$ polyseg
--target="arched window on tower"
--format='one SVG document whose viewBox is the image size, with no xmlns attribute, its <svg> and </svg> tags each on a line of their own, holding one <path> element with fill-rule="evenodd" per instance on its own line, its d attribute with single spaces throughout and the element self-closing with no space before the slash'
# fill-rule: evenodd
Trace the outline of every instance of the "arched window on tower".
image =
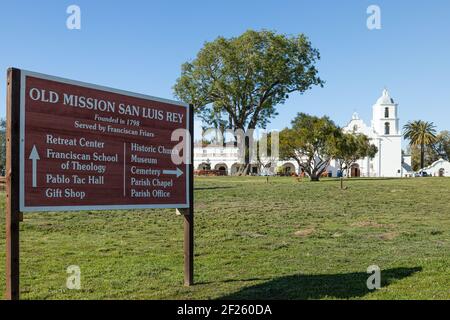
<svg viewBox="0 0 450 320">
<path fill-rule="evenodd" d="M 385 118 L 389 118 L 389 109 L 387 106 L 385 109 Z"/>
<path fill-rule="evenodd" d="M 389 135 L 390 133 L 390 123 L 386 122 L 385 125 L 385 135 Z"/>
</svg>

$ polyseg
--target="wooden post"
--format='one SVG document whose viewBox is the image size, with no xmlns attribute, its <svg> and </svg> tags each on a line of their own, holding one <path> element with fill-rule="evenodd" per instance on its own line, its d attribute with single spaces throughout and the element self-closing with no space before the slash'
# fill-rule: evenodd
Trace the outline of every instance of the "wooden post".
<svg viewBox="0 0 450 320">
<path fill-rule="evenodd" d="M 190 146 L 189 181 L 189 209 L 185 211 L 184 218 L 184 286 L 190 286 L 194 284 L 194 166 L 193 162 L 194 158 L 194 133 L 193 128 L 194 124 L 193 107 L 191 104 L 189 107 L 189 120 Z"/>
<path fill-rule="evenodd" d="M 6 191 L 7 195 L 6 208 L 6 289 L 5 298 L 9 300 L 18 300 L 19 298 L 19 237 L 19 224 L 21 219 L 19 205 L 19 195 L 20 191 L 19 186 L 20 154 L 20 81 L 21 75 L 19 69 L 9 69 L 7 75 L 7 120 L 6 141 L 7 145 L 6 160 Z"/>
<path fill-rule="evenodd" d="M 184 286 L 190 286 L 194 284 L 194 239 L 193 235 L 194 231 L 194 218 L 192 213 L 184 216 Z"/>
<path fill-rule="evenodd" d="M 184 251 L 184 286 L 190 286 L 194 284 L 194 220 L 193 211 L 190 207 L 185 209 L 177 209 L 176 211 L 177 215 L 183 216 L 184 222 L 184 239 L 183 243 Z"/>
</svg>

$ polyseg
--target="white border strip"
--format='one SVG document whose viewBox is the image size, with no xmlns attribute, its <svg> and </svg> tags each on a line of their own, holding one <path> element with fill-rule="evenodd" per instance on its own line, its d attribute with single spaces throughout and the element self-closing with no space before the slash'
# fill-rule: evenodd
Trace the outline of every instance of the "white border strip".
<svg viewBox="0 0 450 320">
<path fill-rule="evenodd" d="M 24 174 L 25 164 L 25 97 L 26 77 L 29 76 L 46 80 L 54 81 L 66 84 L 79 86 L 92 89 L 103 91 L 149 100 L 185 107 L 187 116 L 186 121 L 186 127 L 188 132 L 190 132 L 190 112 L 189 105 L 185 103 L 126 91 L 92 84 L 43 74 L 20 69 L 21 74 L 20 111 L 20 198 L 20 212 L 27 212 L 50 211 L 63 211 L 116 210 L 139 209 L 174 208 L 188 208 L 190 203 L 189 192 L 189 167 L 190 159 L 187 159 L 184 173 L 186 176 L 186 204 L 166 204 L 122 205 L 64 206 L 36 206 L 38 207 L 25 206 L 25 178 Z M 186 150 L 189 150 L 190 139 L 186 139 Z"/>
</svg>

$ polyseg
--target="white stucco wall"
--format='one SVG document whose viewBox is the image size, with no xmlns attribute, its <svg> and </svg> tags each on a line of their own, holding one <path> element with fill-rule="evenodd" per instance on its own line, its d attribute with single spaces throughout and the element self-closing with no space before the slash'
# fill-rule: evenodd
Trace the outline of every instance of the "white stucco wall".
<svg viewBox="0 0 450 320">
<path fill-rule="evenodd" d="M 382 136 L 380 141 L 381 148 L 379 152 L 381 157 L 380 166 L 380 170 L 379 177 L 402 177 L 402 165 L 401 142 L 402 136 Z"/>
</svg>

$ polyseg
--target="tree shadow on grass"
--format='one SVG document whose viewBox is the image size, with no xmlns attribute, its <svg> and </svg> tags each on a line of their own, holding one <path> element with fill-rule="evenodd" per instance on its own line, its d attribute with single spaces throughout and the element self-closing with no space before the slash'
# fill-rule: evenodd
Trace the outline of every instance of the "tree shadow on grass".
<svg viewBox="0 0 450 320">
<path fill-rule="evenodd" d="M 245 299 L 270 299 L 274 300 L 283 299 L 301 299 L 299 300 L 329 298 L 346 299 L 362 297 L 373 291 L 369 290 L 366 283 L 370 275 L 361 271 L 352 273 L 323 275 L 295 275 L 282 277 L 260 284 L 248 287 L 234 293 L 222 297 L 219 299 L 230 299 L 234 300 Z M 394 282 L 413 275 L 414 273 L 422 271 L 422 267 L 416 267 L 412 268 L 396 268 L 381 271 L 381 288 L 385 287 Z"/>
</svg>

